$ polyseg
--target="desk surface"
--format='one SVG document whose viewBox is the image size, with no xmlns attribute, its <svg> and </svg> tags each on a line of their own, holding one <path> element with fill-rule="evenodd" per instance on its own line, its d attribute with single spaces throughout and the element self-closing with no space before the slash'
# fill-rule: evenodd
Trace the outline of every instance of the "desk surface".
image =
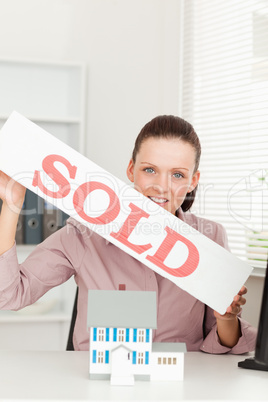
<svg viewBox="0 0 268 402">
<path fill-rule="evenodd" d="M 147 382 L 137 381 L 134 386 L 119 387 L 110 385 L 109 381 L 91 381 L 88 377 L 88 352 L 15 352 L 1 351 L 0 356 L 0 401 L 13 400 L 52 400 L 79 401 L 83 400 L 92 401 L 170 401 L 189 400 L 193 401 L 206 400 L 230 400 L 234 401 L 261 400 L 268 400 L 268 372 L 264 372 L 241 369 L 236 366 L 238 362 L 245 359 L 245 356 L 222 355 L 211 355 L 200 352 L 191 352 L 185 354 L 185 377 L 183 382 Z"/>
</svg>

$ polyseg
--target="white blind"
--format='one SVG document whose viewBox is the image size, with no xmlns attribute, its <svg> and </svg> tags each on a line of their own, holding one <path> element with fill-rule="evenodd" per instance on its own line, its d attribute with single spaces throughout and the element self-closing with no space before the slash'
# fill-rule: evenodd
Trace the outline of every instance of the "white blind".
<svg viewBox="0 0 268 402">
<path fill-rule="evenodd" d="M 197 214 L 222 223 L 227 231 L 231 251 L 242 259 L 246 260 L 257 269 L 265 268 L 268 248 L 268 0 L 184 0 L 182 31 L 182 74 L 181 87 L 182 91 L 181 116 L 193 124 L 201 141 L 202 153 L 200 169 L 201 177 L 198 195 L 191 211 Z"/>
</svg>

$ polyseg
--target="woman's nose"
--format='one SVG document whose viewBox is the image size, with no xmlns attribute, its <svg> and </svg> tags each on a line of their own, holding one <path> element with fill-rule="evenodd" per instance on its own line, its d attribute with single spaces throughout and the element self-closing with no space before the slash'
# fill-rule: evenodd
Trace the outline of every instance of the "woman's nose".
<svg viewBox="0 0 268 402">
<path fill-rule="evenodd" d="M 170 185 L 170 180 L 168 175 L 166 174 L 160 174 L 162 175 L 157 175 L 157 177 L 155 177 L 154 183 L 153 185 L 155 189 L 156 190 L 161 194 L 168 193 Z"/>
</svg>

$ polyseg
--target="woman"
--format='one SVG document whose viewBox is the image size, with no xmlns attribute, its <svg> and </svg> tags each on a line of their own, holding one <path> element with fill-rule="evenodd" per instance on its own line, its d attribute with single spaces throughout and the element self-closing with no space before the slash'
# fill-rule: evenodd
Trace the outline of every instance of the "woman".
<svg viewBox="0 0 268 402">
<path fill-rule="evenodd" d="M 157 292 L 158 307 L 157 328 L 153 335 L 153 342 L 185 342 L 188 350 L 201 350 L 211 353 L 244 353 L 254 349 L 257 330 L 240 318 L 241 306 L 245 304 L 246 287 L 238 293 L 224 315 L 219 314 L 150 269 L 75 220 L 70 218 L 66 227 L 53 234 L 35 249 L 22 265 L 18 265 L 16 255 L 16 248 L 14 242 L 18 217 L 23 203 L 25 189 L 5 175 L 1 173 L 0 196 L 3 200 L 2 212 L 0 218 L 0 309 L 19 309 L 38 300 L 49 289 L 66 281 L 73 275 L 79 288 L 78 311 L 74 334 L 74 345 L 76 350 L 88 350 L 88 334 L 86 329 L 87 297 L 87 289 L 118 289 L 119 284 L 125 283 L 127 290 L 148 290 Z M 188 212 L 194 200 L 200 174 L 198 169 L 201 151 L 199 140 L 192 126 L 183 119 L 173 116 L 158 116 L 144 126 L 137 138 L 131 159 L 127 168 L 127 176 L 139 192 L 225 248 L 228 248 L 226 233 L 222 226 L 214 222 L 199 218 Z"/>
</svg>

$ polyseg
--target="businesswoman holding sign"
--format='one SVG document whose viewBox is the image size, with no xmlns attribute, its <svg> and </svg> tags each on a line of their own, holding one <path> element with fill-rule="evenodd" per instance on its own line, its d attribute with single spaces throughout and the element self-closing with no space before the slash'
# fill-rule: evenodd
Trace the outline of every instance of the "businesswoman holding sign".
<svg viewBox="0 0 268 402">
<path fill-rule="evenodd" d="M 73 341 L 76 350 L 88 350 L 89 337 L 86 328 L 87 306 L 87 289 L 118 289 L 119 284 L 126 284 L 126 290 L 147 290 L 156 292 L 158 304 L 158 326 L 153 336 L 153 342 L 185 342 L 189 351 L 200 350 L 210 353 L 244 353 L 255 349 L 256 329 L 241 318 L 241 308 L 245 303 L 246 287 L 241 289 L 223 315 L 213 310 L 143 264 L 87 228 L 72 218 L 68 220 L 67 226 L 56 232 L 39 245 L 20 266 L 17 261 L 15 237 L 18 218 L 24 201 L 25 188 L 1 172 L 0 177 L 0 197 L 3 201 L 0 219 L 0 308 L 17 310 L 35 302 L 48 290 L 66 281 L 73 275 L 79 288 L 78 309 Z M 192 126 L 184 120 L 175 116 L 158 116 L 144 126 L 136 140 L 132 156 L 127 169 L 127 176 L 137 190 L 157 204 L 223 247 L 228 248 L 226 233 L 221 225 L 205 219 L 197 217 L 189 212 L 194 200 L 200 174 L 198 169 L 201 152 L 199 140 Z"/>
</svg>

